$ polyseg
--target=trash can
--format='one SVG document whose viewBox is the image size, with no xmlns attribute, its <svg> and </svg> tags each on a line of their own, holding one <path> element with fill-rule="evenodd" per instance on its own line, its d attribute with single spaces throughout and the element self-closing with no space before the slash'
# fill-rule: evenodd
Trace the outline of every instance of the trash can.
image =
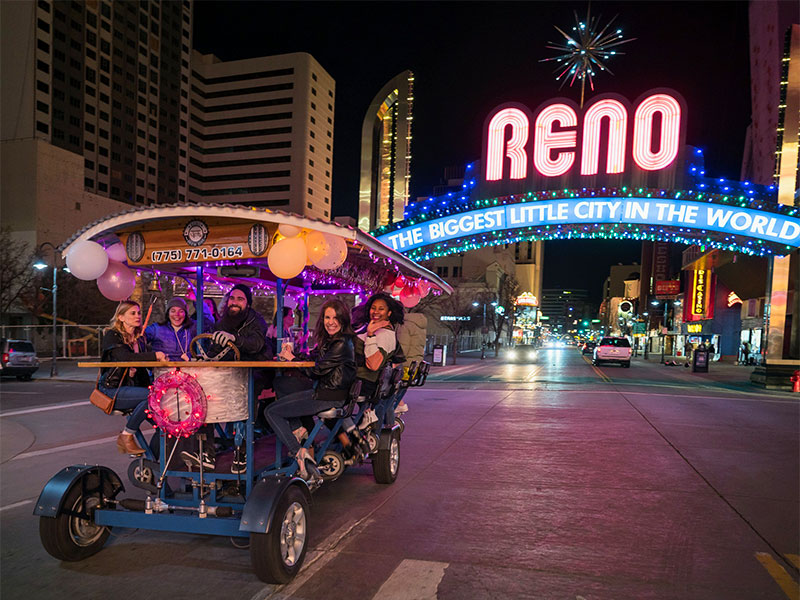
<svg viewBox="0 0 800 600">
<path fill-rule="evenodd" d="M 433 348 L 432 366 L 446 366 L 446 359 L 447 345 L 434 345 Z"/>
<path fill-rule="evenodd" d="M 695 349 L 692 362 L 692 372 L 708 372 L 709 362 L 709 352 L 704 349 Z"/>
</svg>

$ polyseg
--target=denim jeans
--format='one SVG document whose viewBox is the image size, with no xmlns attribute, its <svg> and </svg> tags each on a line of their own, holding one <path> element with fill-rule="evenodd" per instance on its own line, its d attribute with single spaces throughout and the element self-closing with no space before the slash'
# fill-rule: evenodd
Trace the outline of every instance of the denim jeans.
<svg viewBox="0 0 800 600">
<path fill-rule="evenodd" d="M 145 411 L 147 407 L 147 401 L 149 393 L 149 389 L 144 387 L 132 386 L 121 386 L 117 394 L 117 388 L 108 388 L 103 386 L 99 386 L 100 391 L 113 398 L 116 394 L 115 410 L 124 410 L 133 409 L 133 412 L 129 415 L 126 426 L 129 430 L 134 431 L 138 430 L 146 416 Z"/>
<path fill-rule="evenodd" d="M 268 406 L 265 412 L 266 419 L 277 436 L 286 447 L 290 454 L 295 455 L 301 446 L 292 432 L 292 425 L 289 419 L 305 416 L 313 415 L 337 406 L 341 403 L 314 399 L 314 390 L 303 390 L 286 396 Z"/>
</svg>

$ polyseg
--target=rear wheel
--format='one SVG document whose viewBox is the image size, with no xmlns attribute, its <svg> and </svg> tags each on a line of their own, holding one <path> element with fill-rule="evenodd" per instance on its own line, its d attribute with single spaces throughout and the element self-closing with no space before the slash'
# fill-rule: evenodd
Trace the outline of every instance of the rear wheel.
<svg viewBox="0 0 800 600">
<path fill-rule="evenodd" d="M 81 481 L 77 481 L 67 494 L 64 503 L 64 511 L 56 517 L 40 517 L 39 527 L 40 539 L 43 546 L 50 555 L 59 560 L 73 562 L 85 559 L 100 551 L 110 534 L 110 527 L 96 525 L 93 519 L 94 511 L 100 506 L 102 499 L 98 486 L 98 478 L 94 475 L 88 475 L 86 484 L 87 494 L 83 497 Z M 105 494 L 111 494 L 111 484 L 106 484 Z"/>
<path fill-rule="evenodd" d="M 306 497 L 297 486 L 291 485 L 283 494 L 279 501 L 268 533 L 250 533 L 250 551 L 252 567 L 258 578 L 266 583 L 285 584 L 292 580 L 299 571 L 305 558 L 308 536 L 309 507 Z"/>
<path fill-rule="evenodd" d="M 629 361 L 622 363 L 622 366 L 626 368 L 630 368 L 631 364 L 630 365 L 630 361 Z"/>
<path fill-rule="evenodd" d="M 391 484 L 396 480 L 399 469 L 400 455 L 400 450 L 399 431 L 395 430 L 388 432 L 384 432 L 381 437 L 388 435 L 390 438 L 387 448 L 378 450 L 377 454 L 373 456 L 372 463 L 374 477 L 377 483 L 386 484 Z"/>
</svg>

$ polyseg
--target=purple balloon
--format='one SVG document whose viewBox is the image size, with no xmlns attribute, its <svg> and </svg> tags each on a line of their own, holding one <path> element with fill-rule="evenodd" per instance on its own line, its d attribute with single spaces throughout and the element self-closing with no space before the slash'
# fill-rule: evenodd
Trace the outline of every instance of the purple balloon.
<svg viewBox="0 0 800 600">
<path fill-rule="evenodd" d="M 136 282 L 135 273 L 126 266 L 118 262 L 113 261 L 109 261 L 108 266 L 104 273 L 97 280 L 97 285 L 103 296 L 113 301 L 121 301 L 129 298 L 135 288 Z"/>
</svg>

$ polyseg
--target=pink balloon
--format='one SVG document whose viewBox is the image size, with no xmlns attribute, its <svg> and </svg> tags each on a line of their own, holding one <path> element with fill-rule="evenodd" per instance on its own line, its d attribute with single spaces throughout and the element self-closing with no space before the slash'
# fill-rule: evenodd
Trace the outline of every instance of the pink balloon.
<svg viewBox="0 0 800 600">
<path fill-rule="evenodd" d="M 400 296 L 400 302 L 407 308 L 411 308 L 419 303 L 420 299 L 420 295 L 415 292 L 408 292 L 407 294 L 405 288 Z"/>
<path fill-rule="evenodd" d="M 108 266 L 104 273 L 97 280 L 97 285 L 103 296 L 113 301 L 121 301 L 129 298 L 135 288 L 136 282 L 135 273 L 125 265 L 115 261 L 109 261 Z"/>
</svg>

